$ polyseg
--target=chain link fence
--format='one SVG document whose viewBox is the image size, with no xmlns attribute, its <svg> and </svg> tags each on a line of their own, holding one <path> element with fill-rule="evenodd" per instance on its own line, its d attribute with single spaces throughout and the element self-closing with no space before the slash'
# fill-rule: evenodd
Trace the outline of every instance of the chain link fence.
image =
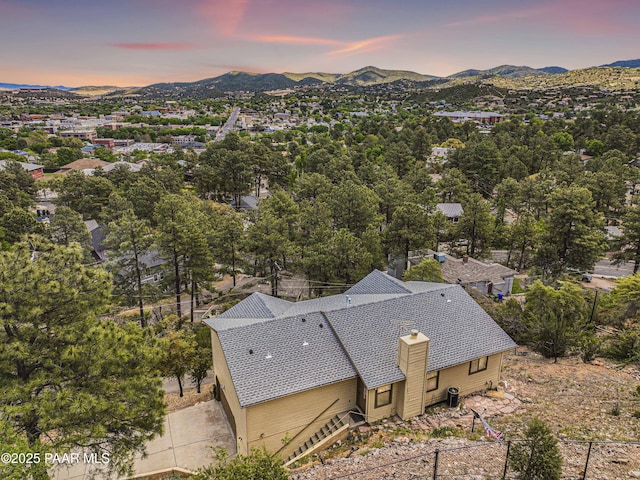
<svg viewBox="0 0 640 480">
<path fill-rule="evenodd" d="M 490 443 L 485 442 L 459 447 L 434 450 L 418 455 L 335 477 L 361 480 L 386 477 L 411 480 L 420 479 L 447 480 L 451 479 L 480 480 L 498 479 L 503 480 L 524 478 L 512 468 L 510 453 L 516 443 L 528 443 L 528 440 L 511 440 Z M 560 440 L 558 446 L 563 460 L 561 478 L 569 480 L 627 480 L 640 477 L 640 442 L 613 442 Z"/>
</svg>

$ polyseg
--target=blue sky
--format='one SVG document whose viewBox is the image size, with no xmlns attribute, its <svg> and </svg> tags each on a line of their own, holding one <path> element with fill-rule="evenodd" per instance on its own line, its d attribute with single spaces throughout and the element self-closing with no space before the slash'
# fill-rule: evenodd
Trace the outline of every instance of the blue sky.
<svg viewBox="0 0 640 480">
<path fill-rule="evenodd" d="M 296 72 L 317 71 L 344 73 L 368 65 L 445 76 L 469 68 L 489 68 L 502 64 L 528 65 L 534 67 L 557 65 L 569 68 L 582 68 L 623 59 L 640 58 L 640 1 L 634 0 L 491 0 L 481 1 L 457 0 L 441 1 L 395 0 L 141 0 L 0 0 L 0 82 L 81 85 L 142 85 L 166 81 L 193 81 L 235 70 L 259 72 Z"/>
</svg>

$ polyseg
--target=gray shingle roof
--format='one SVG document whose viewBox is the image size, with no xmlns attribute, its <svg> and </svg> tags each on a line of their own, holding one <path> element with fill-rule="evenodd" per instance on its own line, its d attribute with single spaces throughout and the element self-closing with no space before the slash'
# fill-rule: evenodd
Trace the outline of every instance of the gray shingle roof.
<svg viewBox="0 0 640 480">
<path fill-rule="evenodd" d="M 401 329 L 401 324 L 406 325 L 406 329 L 417 329 L 431 339 L 428 361 L 428 371 L 438 370 L 513 348 L 517 345 L 495 322 L 460 286 L 441 284 L 443 288 L 393 299 L 373 305 L 364 305 L 327 313 L 327 317 L 361 377 L 369 389 L 398 381 L 404 378 L 397 365 L 397 354 L 398 338 L 408 332 Z"/>
<path fill-rule="evenodd" d="M 349 295 L 358 294 L 391 294 L 395 293 L 400 294 L 407 294 L 411 292 L 402 282 L 378 270 L 374 270 L 355 285 L 348 289 L 345 293 Z"/>
<path fill-rule="evenodd" d="M 266 295 L 256 292 L 251 295 L 220 315 L 216 318 L 274 318 L 281 313 L 290 307 L 293 303 L 284 300 Z"/>
<path fill-rule="evenodd" d="M 440 210 L 443 214 L 449 218 L 453 218 L 462 216 L 463 212 L 462 204 L 458 203 L 436 203 L 436 208 Z"/>
<path fill-rule="evenodd" d="M 404 376 L 397 365 L 398 337 L 407 333 L 408 328 L 416 328 L 431 339 L 428 370 L 438 370 L 513 348 L 516 344 L 508 336 L 460 286 L 425 282 L 402 282 L 378 271 L 374 271 L 346 292 L 351 300 L 348 307 L 345 294 L 294 303 L 255 293 L 218 317 L 204 321 L 218 334 L 240 402 L 243 407 L 344 380 L 359 375 L 369 389 L 403 380 Z"/>
<path fill-rule="evenodd" d="M 504 282 L 504 277 L 516 275 L 518 272 L 500 264 L 496 263 L 485 263 L 470 257 L 465 264 L 464 259 L 457 259 L 449 255 L 445 255 L 446 260 L 440 264 L 443 277 L 448 283 L 458 283 L 465 284 L 469 283 L 490 281 L 496 284 L 500 284 Z"/>
<path fill-rule="evenodd" d="M 218 331 L 219 337 L 240 404 L 243 407 L 306 390 L 356 377 L 357 374 L 331 329 L 320 313 L 283 318 L 254 324 L 249 328 Z"/>
<path fill-rule="evenodd" d="M 347 296 L 349 300 L 349 305 L 353 306 L 365 304 L 370 304 L 398 297 L 407 294 L 405 293 L 380 294 L 373 293 L 369 294 L 364 294 L 336 295 L 328 297 L 322 297 L 315 299 L 293 303 L 290 309 L 284 312 L 287 316 L 320 311 L 327 312 L 342 309 L 347 307 Z"/>
<path fill-rule="evenodd" d="M 43 165 L 35 164 L 26 162 L 22 162 L 18 161 L 17 163 L 21 165 L 23 169 L 29 172 L 35 170 L 43 168 Z M 0 170 L 4 170 L 6 168 L 7 160 L 0 160 Z"/>
</svg>

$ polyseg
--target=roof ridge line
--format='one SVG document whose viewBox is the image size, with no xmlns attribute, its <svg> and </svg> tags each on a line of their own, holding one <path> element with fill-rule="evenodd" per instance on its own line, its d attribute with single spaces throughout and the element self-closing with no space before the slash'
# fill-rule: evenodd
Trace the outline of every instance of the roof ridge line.
<svg viewBox="0 0 640 480">
<path fill-rule="evenodd" d="M 368 386 L 365 382 L 362 376 L 348 350 L 345 346 L 341 338 L 336 331 L 329 318 L 326 312 L 322 311 L 319 312 L 328 324 L 334 336 L 337 340 L 340 346 L 347 357 L 353 368 L 356 372 L 358 376 L 358 380 L 363 382 L 364 386 L 369 390 Z"/>
</svg>

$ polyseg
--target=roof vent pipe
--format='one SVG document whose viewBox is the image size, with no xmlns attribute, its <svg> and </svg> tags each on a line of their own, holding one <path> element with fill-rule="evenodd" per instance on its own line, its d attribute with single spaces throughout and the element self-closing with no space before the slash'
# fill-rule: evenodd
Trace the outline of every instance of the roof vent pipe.
<svg viewBox="0 0 640 480">
<path fill-rule="evenodd" d="M 347 295 L 345 296 L 346 300 L 346 307 L 350 307 L 351 305 L 351 299 L 349 295 Z"/>
</svg>

